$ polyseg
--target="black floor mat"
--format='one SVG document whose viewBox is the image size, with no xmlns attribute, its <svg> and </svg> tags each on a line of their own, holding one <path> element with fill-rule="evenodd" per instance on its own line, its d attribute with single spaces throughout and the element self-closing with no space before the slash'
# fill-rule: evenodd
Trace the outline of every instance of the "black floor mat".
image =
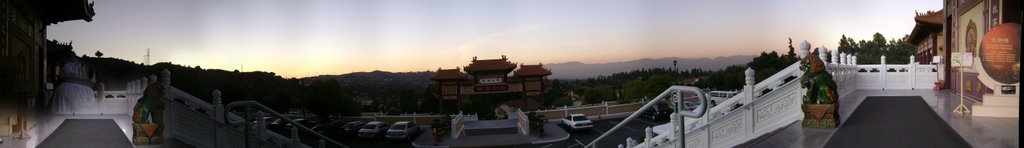
<svg viewBox="0 0 1024 148">
<path fill-rule="evenodd" d="M 891 97 L 867 97 L 841 126 L 826 144 L 825 147 L 868 147 L 872 148 L 885 147 L 971 147 L 966 141 L 934 112 L 920 96 L 893 96 Z"/>
<path fill-rule="evenodd" d="M 67 119 L 37 147 L 42 148 L 131 148 L 133 145 L 118 126 L 114 120 L 110 119 Z"/>
</svg>

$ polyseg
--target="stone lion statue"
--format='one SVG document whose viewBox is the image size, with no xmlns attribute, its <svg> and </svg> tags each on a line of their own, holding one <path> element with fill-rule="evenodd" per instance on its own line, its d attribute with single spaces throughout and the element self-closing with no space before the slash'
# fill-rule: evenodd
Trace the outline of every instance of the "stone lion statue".
<svg viewBox="0 0 1024 148">
<path fill-rule="evenodd" d="M 162 140 L 162 132 L 164 128 L 163 117 L 164 104 L 160 100 L 164 93 L 164 86 L 156 83 L 151 83 L 145 88 L 142 98 L 139 99 L 137 104 L 133 108 L 132 122 L 133 128 L 133 140 L 136 145 L 143 145 L 160 144 Z"/>
<path fill-rule="evenodd" d="M 800 81 L 801 85 L 806 91 L 803 97 L 803 102 L 802 109 L 805 114 L 802 126 L 807 127 L 832 128 L 837 127 L 839 120 L 839 116 L 837 111 L 838 107 L 838 101 L 837 86 L 831 74 L 827 72 L 823 61 L 816 56 L 807 56 L 800 61 L 800 68 L 804 73 Z"/>
</svg>

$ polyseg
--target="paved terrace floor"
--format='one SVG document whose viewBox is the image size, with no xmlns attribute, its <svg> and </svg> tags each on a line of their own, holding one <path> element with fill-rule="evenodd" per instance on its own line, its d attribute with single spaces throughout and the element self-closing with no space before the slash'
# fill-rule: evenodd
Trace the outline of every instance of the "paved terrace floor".
<svg viewBox="0 0 1024 148">
<path fill-rule="evenodd" d="M 947 90 L 865 90 L 857 90 L 840 98 L 841 105 L 839 109 L 841 119 L 848 119 L 853 112 L 867 96 L 921 96 L 924 100 L 945 122 L 936 124 L 948 124 L 973 147 L 1019 147 L 1019 118 L 976 117 L 969 115 L 959 115 L 951 111 L 959 104 L 959 96 Z M 788 126 L 761 141 L 756 141 L 753 147 L 823 147 L 836 131 L 836 129 L 802 128 L 798 122 Z M 974 103 L 965 99 L 965 104 L 969 107 Z"/>
</svg>

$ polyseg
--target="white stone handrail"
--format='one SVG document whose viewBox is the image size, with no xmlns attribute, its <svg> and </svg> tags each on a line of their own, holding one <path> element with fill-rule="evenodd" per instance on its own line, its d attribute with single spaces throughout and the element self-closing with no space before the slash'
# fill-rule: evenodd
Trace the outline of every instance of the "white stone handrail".
<svg viewBox="0 0 1024 148">
<path fill-rule="evenodd" d="M 675 104 L 675 112 L 670 116 L 677 116 L 699 118 L 705 114 L 708 108 L 707 99 L 703 91 L 698 88 L 690 86 L 670 86 L 669 88 L 651 100 L 642 107 L 632 114 L 615 126 L 610 129 L 600 136 L 583 147 L 597 147 L 597 143 L 605 137 L 616 131 L 627 123 L 633 120 L 641 114 L 641 111 L 649 109 L 656 104 L 667 98 L 672 99 Z M 697 108 L 692 111 L 684 111 L 685 106 L 683 99 L 684 93 L 691 93 L 697 96 L 699 104 Z M 646 138 L 648 142 L 652 138 L 650 126 L 646 129 L 647 133 Z M 631 139 L 627 139 L 627 145 L 633 146 L 635 142 Z M 682 126 L 675 122 L 676 126 Z"/>
<path fill-rule="evenodd" d="M 457 114 L 453 116 L 451 123 L 451 128 L 450 130 L 452 139 L 456 139 L 463 135 L 464 127 L 464 119 L 465 119 L 463 114 L 461 111 Z"/>
<path fill-rule="evenodd" d="M 757 84 L 753 84 L 753 71 L 748 69 L 746 73 L 747 84 L 742 92 L 708 111 L 708 115 L 698 120 L 685 120 L 685 138 L 677 138 L 674 133 L 680 129 L 675 122 L 677 115 L 673 115 L 672 128 L 668 133 L 652 137 L 649 131 L 643 143 L 639 143 L 631 138 L 626 139 L 625 147 L 682 147 L 679 141 L 685 141 L 685 147 L 732 147 L 783 127 L 800 120 L 803 116 L 800 107 L 805 90 L 800 87 L 799 80 L 804 72 L 799 69 L 799 62 L 794 64 Z M 837 90 L 840 95 L 846 95 L 857 89 L 875 88 L 890 89 L 911 89 L 930 88 L 937 78 L 938 67 L 934 65 L 918 65 L 911 56 L 911 64 L 899 65 L 886 65 L 884 56 L 881 57 L 881 64 L 875 65 L 856 65 L 857 57 L 852 54 L 831 52 L 831 61 L 825 48 L 821 46 L 819 55 L 837 86 Z M 809 44 L 805 41 L 801 48 L 801 57 L 809 56 Z M 729 112 L 722 112 L 728 109 L 732 109 L 733 104 L 744 104 Z M 888 72 L 889 68 L 896 71 Z"/>
<path fill-rule="evenodd" d="M 529 118 L 521 109 L 517 109 L 517 113 L 516 111 L 518 122 L 517 120 L 517 124 L 519 127 L 520 131 L 522 135 L 529 136 L 530 128 L 530 123 Z"/>
<path fill-rule="evenodd" d="M 324 147 L 324 144 L 328 142 L 333 145 L 348 148 L 348 146 L 342 144 L 316 132 L 305 126 L 293 120 L 282 114 L 278 113 L 272 109 L 261 104 L 255 101 L 241 101 L 233 102 L 229 104 L 222 109 L 224 111 L 229 111 L 237 107 L 243 107 L 251 109 L 254 109 L 266 114 L 280 119 L 291 124 L 291 143 L 292 147 L 300 147 L 304 144 L 299 140 L 299 136 L 298 132 L 301 131 L 309 134 L 319 139 L 319 147 Z M 239 125 L 249 124 L 253 123 L 242 120 L 245 122 L 229 122 L 229 125 Z M 262 118 L 262 114 L 255 116 L 258 118 Z"/>
<path fill-rule="evenodd" d="M 785 80 L 792 77 L 794 79 L 790 79 L 790 81 L 799 81 L 798 78 L 804 73 L 800 69 L 800 63 L 798 62 L 792 64 L 786 68 L 756 84 L 754 87 L 754 96 L 758 96 L 765 95 L 761 93 L 766 89 L 776 89 L 784 83 L 785 83 Z M 752 78 L 752 74 L 747 78 Z"/>
<path fill-rule="evenodd" d="M 293 132 L 291 139 L 266 129 L 266 122 L 261 118 L 257 119 L 255 123 L 246 121 L 248 129 L 227 124 L 224 117 L 229 121 L 241 122 L 246 120 L 230 112 L 225 112 L 224 107 L 221 103 L 220 92 L 216 90 L 213 93 L 213 104 L 204 101 L 170 85 L 170 71 L 164 70 L 161 74 L 158 84 L 165 86 L 164 95 L 161 100 L 165 104 L 164 119 L 164 139 L 176 139 L 187 144 L 198 147 L 243 147 L 247 146 L 264 147 L 268 146 L 275 147 L 310 147 L 297 140 L 297 134 Z M 150 76 L 149 81 L 155 83 L 155 76 Z M 144 83 L 137 85 L 144 87 Z M 322 138 L 320 144 L 324 143 Z M 249 131 L 248 136 L 245 131 Z"/>
</svg>

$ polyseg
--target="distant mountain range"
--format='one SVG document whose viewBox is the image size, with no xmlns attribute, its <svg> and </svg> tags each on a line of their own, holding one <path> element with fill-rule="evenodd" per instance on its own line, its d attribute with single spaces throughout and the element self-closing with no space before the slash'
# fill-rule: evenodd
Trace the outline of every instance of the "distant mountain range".
<svg viewBox="0 0 1024 148">
<path fill-rule="evenodd" d="M 678 57 L 656 59 L 646 58 L 629 61 L 596 64 L 592 64 L 577 62 L 571 62 L 551 64 L 545 64 L 544 67 L 549 68 L 553 74 L 548 78 L 557 79 L 582 79 L 594 77 L 601 75 L 607 75 L 639 69 L 658 68 L 669 68 L 673 67 L 673 59 L 678 62 L 677 68 L 680 70 L 687 70 L 695 68 L 700 68 L 704 70 L 717 70 L 725 68 L 732 65 L 744 64 L 751 61 L 756 55 L 737 55 L 732 56 L 709 58 L 676 58 Z"/>
<path fill-rule="evenodd" d="M 425 71 L 419 72 L 398 72 L 376 71 L 370 72 L 359 72 L 337 75 L 324 75 L 311 77 L 301 78 L 303 83 L 308 84 L 315 80 L 328 79 L 332 79 L 340 83 L 342 86 L 347 88 L 358 95 L 362 95 L 379 96 L 387 94 L 395 94 L 399 91 L 423 91 L 427 86 L 433 82 L 429 78 L 433 76 L 434 72 Z"/>
</svg>

